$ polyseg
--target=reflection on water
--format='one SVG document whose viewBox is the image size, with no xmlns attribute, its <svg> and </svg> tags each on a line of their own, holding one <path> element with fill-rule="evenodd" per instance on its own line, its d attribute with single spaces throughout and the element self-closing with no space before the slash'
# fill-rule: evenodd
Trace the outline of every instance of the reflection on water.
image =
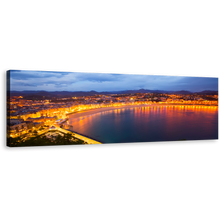
<svg viewBox="0 0 220 220">
<path fill-rule="evenodd" d="M 182 140 L 184 139 L 189 140 L 218 139 L 218 107 L 210 106 L 147 106 L 145 107 L 137 107 L 133 108 L 117 109 L 96 113 L 78 118 L 74 118 L 70 116 L 68 123 L 73 126 L 74 131 L 96 139 L 104 143 L 140 142 L 155 141 L 167 141 Z"/>
</svg>

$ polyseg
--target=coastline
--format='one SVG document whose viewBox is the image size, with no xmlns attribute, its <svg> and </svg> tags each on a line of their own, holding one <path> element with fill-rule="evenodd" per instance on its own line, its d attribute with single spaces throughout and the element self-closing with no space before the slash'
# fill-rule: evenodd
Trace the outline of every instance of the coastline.
<svg viewBox="0 0 220 220">
<path fill-rule="evenodd" d="M 168 103 L 159 104 L 153 103 L 155 104 L 145 105 L 147 104 L 135 105 L 127 105 L 111 107 L 107 107 L 94 109 L 83 110 L 79 112 L 75 112 L 67 114 L 72 116 L 70 116 L 71 119 L 75 119 L 92 116 L 94 114 L 100 113 L 101 112 L 114 110 L 119 109 L 124 109 L 133 108 L 140 107 L 138 108 L 147 107 L 151 107 L 151 106 L 155 107 L 166 106 L 205 106 L 209 107 L 209 105 L 193 104 L 186 104 Z M 65 129 L 66 130 L 73 133 L 80 135 L 95 141 L 99 142 L 103 144 L 106 144 L 103 142 L 88 136 L 84 134 L 80 134 L 80 133 L 73 131 L 75 130 Z M 217 106 L 211 106 L 214 107 L 219 107 Z"/>
<path fill-rule="evenodd" d="M 78 112 L 69 113 L 68 116 L 71 116 L 71 119 L 75 119 L 78 118 L 92 115 L 98 113 L 106 111 L 108 111 L 120 109 L 134 108 L 139 107 L 152 107 L 169 106 L 196 106 L 217 107 L 218 109 L 218 106 L 203 105 L 199 104 L 173 104 L 165 103 L 163 104 L 150 104 L 132 105 L 126 105 L 111 107 L 106 107 L 94 109 L 91 109 Z"/>
<path fill-rule="evenodd" d="M 104 144 L 104 142 L 102 142 L 97 139 L 95 139 L 87 135 L 82 134 L 68 129 L 65 129 L 65 130 L 70 132 L 76 135 L 78 135 L 93 141 L 98 143 L 93 143 L 96 144 Z"/>
</svg>

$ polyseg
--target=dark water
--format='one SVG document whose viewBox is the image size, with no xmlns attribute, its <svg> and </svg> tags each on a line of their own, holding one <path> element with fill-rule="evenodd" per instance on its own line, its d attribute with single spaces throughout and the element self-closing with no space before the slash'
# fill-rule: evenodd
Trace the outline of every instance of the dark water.
<svg viewBox="0 0 220 220">
<path fill-rule="evenodd" d="M 189 140 L 218 139 L 218 107 L 198 106 L 152 106 L 148 107 L 140 107 L 125 109 L 118 109 L 94 114 L 90 116 L 87 116 L 76 119 L 71 118 L 71 115 L 68 123 L 72 125 L 74 131 L 85 135 L 105 143 L 116 143 L 137 142 L 160 141 L 173 141 L 186 139 Z"/>
</svg>

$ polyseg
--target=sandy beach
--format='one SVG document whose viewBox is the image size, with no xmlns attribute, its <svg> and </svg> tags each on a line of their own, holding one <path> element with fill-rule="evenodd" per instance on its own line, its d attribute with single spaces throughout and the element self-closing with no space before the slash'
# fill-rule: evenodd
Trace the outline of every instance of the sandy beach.
<svg viewBox="0 0 220 220">
<path fill-rule="evenodd" d="M 71 118 L 72 119 L 83 117 L 91 115 L 102 112 L 114 110 L 119 109 L 124 109 L 140 107 L 152 107 L 169 106 L 206 106 L 204 105 L 199 105 L 181 104 L 153 104 L 149 105 L 144 104 L 140 105 L 127 105 L 115 107 L 106 107 L 95 109 L 87 110 L 79 112 L 70 113 L 69 115 Z M 213 107 L 219 107 L 217 106 L 210 106 Z"/>
</svg>

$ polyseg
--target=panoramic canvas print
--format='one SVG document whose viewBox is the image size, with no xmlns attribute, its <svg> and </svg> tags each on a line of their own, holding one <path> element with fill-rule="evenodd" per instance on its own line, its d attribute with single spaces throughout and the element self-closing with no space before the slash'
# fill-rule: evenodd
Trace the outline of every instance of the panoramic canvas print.
<svg viewBox="0 0 220 220">
<path fill-rule="evenodd" d="M 164 141 L 178 141 L 199 140 L 218 139 L 218 78 L 178 76 L 123 74 L 90 73 L 70 72 L 36 71 L 10 70 L 7 73 L 7 145 L 11 147 L 27 146 L 72 145 L 104 144 L 111 143 L 130 143 Z"/>
</svg>

